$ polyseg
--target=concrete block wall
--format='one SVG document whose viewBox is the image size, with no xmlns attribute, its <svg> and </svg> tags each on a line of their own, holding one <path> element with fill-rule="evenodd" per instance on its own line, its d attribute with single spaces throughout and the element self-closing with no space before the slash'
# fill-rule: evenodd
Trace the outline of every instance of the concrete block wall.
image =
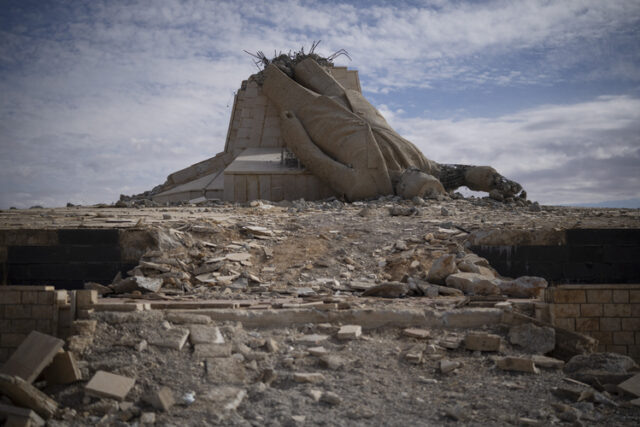
<svg viewBox="0 0 640 427">
<path fill-rule="evenodd" d="M 604 285 L 563 285 L 547 289 L 545 299 L 549 303 L 552 321 L 555 325 L 572 331 L 583 333 L 598 339 L 599 343 L 598 351 L 612 352 L 629 355 L 640 362 L 640 285 L 627 284 Z"/>
</svg>

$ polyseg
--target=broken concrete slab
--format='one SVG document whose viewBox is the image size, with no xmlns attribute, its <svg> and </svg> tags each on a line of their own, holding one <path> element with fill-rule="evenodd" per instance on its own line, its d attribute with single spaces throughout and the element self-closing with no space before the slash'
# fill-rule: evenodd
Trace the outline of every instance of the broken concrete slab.
<svg viewBox="0 0 640 427">
<path fill-rule="evenodd" d="M 465 349 L 473 351 L 488 351 L 495 352 L 500 351 L 501 343 L 501 337 L 498 335 L 486 333 L 475 332 L 471 332 L 466 335 L 464 340 L 465 344 Z"/>
<path fill-rule="evenodd" d="M 319 373 L 293 373 L 293 381 L 301 383 L 317 383 L 324 382 L 325 378 L 323 374 Z"/>
<path fill-rule="evenodd" d="M 203 399 L 214 404 L 215 407 L 220 408 L 225 412 L 236 410 L 247 395 L 246 390 L 237 387 L 227 386 L 212 387 L 204 396 Z"/>
<path fill-rule="evenodd" d="M 58 352 L 64 346 L 64 341 L 55 337 L 35 331 L 32 331 L 24 340 L 4 365 L 0 369 L 0 373 L 12 376 L 20 377 L 29 383 L 33 382 L 47 365 L 49 365 Z"/>
<path fill-rule="evenodd" d="M 408 337 L 420 339 L 426 339 L 430 337 L 430 331 L 425 329 L 413 328 L 407 328 L 402 331 L 403 335 Z"/>
<path fill-rule="evenodd" d="M 169 348 L 181 351 L 189 336 L 190 332 L 188 329 L 172 328 L 172 329 L 160 331 L 154 330 L 149 332 L 146 338 L 149 344 L 160 347 Z"/>
<path fill-rule="evenodd" d="M 349 340 L 358 339 L 362 334 L 362 327 L 359 325 L 345 325 L 341 327 L 337 333 L 337 338 L 341 340 Z"/>
<path fill-rule="evenodd" d="M 532 355 L 531 358 L 535 365 L 544 368 L 557 369 L 561 369 L 565 366 L 565 362 L 561 360 L 541 355 Z"/>
<path fill-rule="evenodd" d="M 50 365 L 42 372 L 48 384 L 68 384 L 82 380 L 82 374 L 75 359 L 72 352 L 59 352 L 54 358 Z"/>
<path fill-rule="evenodd" d="M 496 362 L 499 369 L 510 371 L 514 371 L 537 374 L 539 373 L 539 371 L 532 360 L 527 358 L 513 357 L 506 357 L 502 358 L 498 358 Z"/>
<path fill-rule="evenodd" d="M 135 379 L 102 371 L 97 371 L 90 381 L 85 385 L 85 391 L 88 395 L 96 397 L 108 397 L 122 402 L 135 383 Z"/>
<path fill-rule="evenodd" d="M 622 383 L 618 384 L 618 388 L 628 393 L 637 397 L 640 397 L 640 374 L 637 374 Z"/>
<path fill-rule="evenodd" d="M 194 325 L 190 325 L 189 328 L 190 334 L 189 339 L 192 344 L 224 344 L 225 340 L 217 326 L 201 325 L 198 324 Z"/>
<path fill-rule="evenodd" d="M 230 357 L 224 358 L 218 357 L 216 358 L 210 358 L 206 359 L 206 368 L 207 378 L 210 382 L 218 384 L 243 384 L 246 380 L 246 375 L 245 368 L 241 361 L 234 357 Z"/>
<path fill-rule="evenodd" d="M 58 403 L 36 388 L 19 377 L 4 374 L 0 374 L 0 394 L 4 394 L 14 403 L 20 406 L 32 409 L 40 416 L 45 419 L 49 419 L 56 411 L 58 407 Z"/>
<path fill-rule="evenodd" d="M 202 344 L 194 344 L 194 356 L 201 359 L 221 357 L 228 357 L 231 355 L 232 349 L 231 345 L 225 344 L 217 344 L 206 343 Z"/>
<path fill-rule="evenodd" d="M 171 312 L 166 312 L 166 319 L 172 323 L 181 324 L 210 324 L 213 320 L 208 316 L 200 314 L 191 313 Z"/>
<path fill-rule="evenodd" d="M 3 425 L 6 427 L 40 427 L 45 426 L 45 421 L 34 411 L 30 409 L 22 408 L 11 405 L 0 403 L 0 419 L 5 418 L 5 422 Z"/>
<path fill-rule="evenodd" d="M 152 405 L 156 410 L 167 412 L 175 404 L 175 400 L 173 392 L 169 387 L 164 386 L 152 392 L 145 397 L 145 401 Z"/>
</svg>

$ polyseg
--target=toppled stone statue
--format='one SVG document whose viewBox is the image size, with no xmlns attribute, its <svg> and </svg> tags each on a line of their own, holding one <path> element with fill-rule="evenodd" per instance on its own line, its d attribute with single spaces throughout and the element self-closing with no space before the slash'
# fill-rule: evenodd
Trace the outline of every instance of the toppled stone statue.
<svg viewBox="0 0 640 427">
<path fill-rule="evenodd" d="M 377 109 L 373 106 L 357 91 L 344 88 L 312 58 L 307 58 L 294 65 L 289 76 L 273 63 L 266 66 L 263 87 L 264 93 L 280 110 L 282 136 L 287 146 L 310 171 L 349 201 L 393 194 L 406 198 L 421 197 L 433 197 L 466 185 L 471 190 L 488 192 L 495 198 L 506 199 L 516 197 L 526 198 L 526 194 L 518 183 L 507 179 L 490 166 L 449 165 L 437 163 L 425 157 L 417 147 L 394 131 Z"/>
</svg>

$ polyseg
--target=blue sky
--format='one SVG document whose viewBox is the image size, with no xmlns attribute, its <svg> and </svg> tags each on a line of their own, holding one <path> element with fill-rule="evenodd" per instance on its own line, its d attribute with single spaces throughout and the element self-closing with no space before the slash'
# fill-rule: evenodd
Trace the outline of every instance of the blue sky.
<svg viewBox="0 0 640 427">
<path fill-rule="evenodd" d="M 341 56 L 336 63 L 358 69 L 365 94 L 400 133 L 418 145 L 427 156 L 439 162 L 489 164 L 524 185 L 531 199 L 549 204 L 596 203 L 608 200 L 640 199 L 640 4 L 637 0 L 334 2 L 284 0 L 260 1 L 98 1 L 0 1 L 0 208 L 116 201 L 119 195 L 143 192 L 163 182 L 168 174 L 222 151 L 235 89 L 257 68 L 245 51 L 293 51 L 321 39 L 318 51 L 327 55 L 344 48 L 353 61 Z"/>
</svg>

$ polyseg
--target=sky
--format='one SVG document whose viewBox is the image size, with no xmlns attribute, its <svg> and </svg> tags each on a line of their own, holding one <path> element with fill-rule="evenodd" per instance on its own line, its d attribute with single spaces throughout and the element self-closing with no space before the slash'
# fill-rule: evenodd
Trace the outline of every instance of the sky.
<svg viewBox="0 0 640 427">
<path fill-rule="evenodd" d="M 335 64 L 358 69 L 364 94 L 399 133 L 416 144 L 426 156 L 439 162 L 490 165 L 523 185 L 531 199 L 544 204 L 594 204 L 613 200 L 640 203 L 640 0 L 400 1 L 314 1 L 292 0 L 249 1 L 163 0 L 145 1 L 95 0 L 0 0 L 0 209 L 115 202 L 121 194 L 137 194 L 164 182 L 168 174 L 222 152 L 236 89 L 257 69 L 247 52 L 293 52 L 321 40 L 316 52 L 326 56 L 345 48 L 351 59 L 341 56 Z"/>
</svg>

